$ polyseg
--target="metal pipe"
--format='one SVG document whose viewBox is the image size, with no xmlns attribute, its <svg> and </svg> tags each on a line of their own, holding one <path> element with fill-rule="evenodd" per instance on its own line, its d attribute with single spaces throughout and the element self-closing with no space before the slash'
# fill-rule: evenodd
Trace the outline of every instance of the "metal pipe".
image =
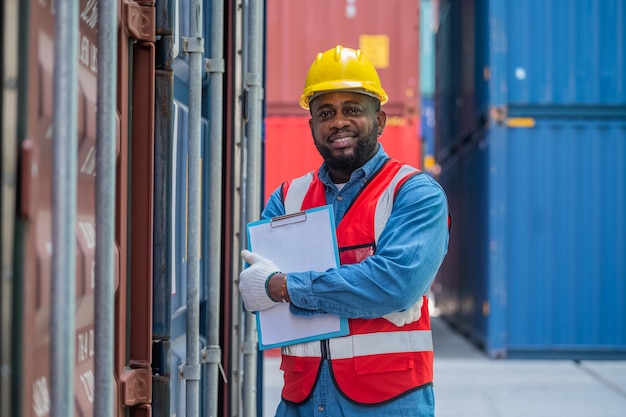
<svg viewBox="0 0 626 417">
<path fill-rule="evenodd" d="M 17 176 L 18 132 L 18 116 L 21 105 L 25 100 L 21 97 L 19 83 L 20 78 L 19 39 L 24 39 L 21 34 L 25 25 L 20 22 L 20 5 L 17 0 L 3 1 L 0 11 L 1 26 L 0 57 L 3 66 L 0 72 L 2 79 L 0 102 L 0 122 L 2 142 L 0 146 L 2 182 L 0 186 L 0 198 L 2 214 L 1 246 L 0 305 L 0 333 L 3 337 L 0 341 L 0 415 L 11 415 L 13 404 L 18 402 L 11 394 L 11 387 L 17 386 L 11 374 L 15 363 L 21 363 L 21 358 L 12 355 L 12 344 L 21 338 L 12 336 L 20 334 L 23 330 L 19 323 L 20 319 L 12 317 L 14 301 L 21 298 L 13 294 L 20 286 L 14 282 L 13 265 L 14 242 L 17 238 L 15 232 L 16 183 L 13 179 Z"/>
<path fill-rule="evenodd" d="M 95 292 L 95 383 L 94 417 L 108 417 L 114 415 L 113 406 L 113 397 L 114 305 L 114 253 L 115 231 L 116 131 L 117 41 L 117 0 L 100 0 L 98 4 L 98 74 L 96 154 L 96 235 Z"/>
<path fill-rule="evenodd" d="M 200 223 L 200 167 L 201 149 L 200 145 L 201 137 L 201 94 L 203 70 L 203 56 L 204 48 L 202 34 L 202 0 L 191 0 L 190 4 L 189 21 L 189 37 L 183 38 L 183 50 L 188 54 L 189 74 L 188 94 L 189 98 L 188 141 L 188 211 L 187 252 L 186 347 L 186 363 L 183 367 L 182 374 L 186 382 L 186 417 L 195 417 L 199 416 L 200 356 L 199 346 L 200 304 L 199 239 Z"/>
<path fill-rule="evenodd" d="M 218 410 L 218 390 L 219 370 L 222 352 L 219 344 L 220 324 L 220 308 L 222 244 L 222 215 L 223 121 L 223 84 L 224 60 L 224 2 L 220 0 L 211 0 L 211 29 L 209 55 L 206 64 L 209 80 L 210 93 L 209 104 L 209 179 L 210 194 L 208 211 L 208 230 L 209 234 L 208 245 L 208 289 L 207 346 L 205 354 L 206 370 L 206 379 L 209 390 L 207 394 L 207 416 L 212 417 L 217 416 Z"/>
<path fill-rule="evenodd" d="M 248 217 L 247 221 L 256 220 L 260 214 L 261 206 L 261 181 L 262 129 L 263 73 L 263 2 L 259 0 L 250 0 L 248 10 L 248 32 L 247 36 L 248 50 L 247 72 L 245 76 L 245 82 L 248 93 L 248 120 L 246 132 L 246 213 Z M 244 401 L 243 417 L 256 417 L 257 352 L 256 333 L 256 322 L 252 313 L 245 313 L 244 352 L 244 379 L 243 383 Z"/>
<path fill-rule="evenodd" d="M 77 84 L 78 62 L 77 52 L 78 16 L 78 0 L 58 0 L 56 4 L 55 25 L 53 102 L 54 106 L 53 127 L 52 204 L 52 236 L 53 250 L 51 264 L 50 361 L 51 383 L 51 414 L 54 417 L 74 416 L 75 310 L 76 284 L 75 270 L 77 191 Z"/>
</svg>

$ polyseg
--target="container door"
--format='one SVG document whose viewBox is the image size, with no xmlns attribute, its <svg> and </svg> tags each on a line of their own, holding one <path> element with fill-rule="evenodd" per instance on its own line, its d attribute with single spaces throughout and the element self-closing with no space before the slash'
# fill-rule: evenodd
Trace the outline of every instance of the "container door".
<svg viewBox="0 0 626 417">
<path fill-rule="evenodd" d="M 50 387 L 53 382 L 50 378 L 50 303 L 52 240 L 52 182 L 53 172 L 52 159 L 54 140 L 52 136 L 53 108 L 53 75 L 55 38 L 53 3 L 31 0 L 26 24 L 28 28 L 27 87 L 27 106 L 24 134 L 20 139 L 21 174 L 19 186 L 19 223 L 16 239 L 17 262 L 15 272 L 15 282 L 20 282 L 15 303 L 23 304 L 23 316 L 15 319 L 15 326 L 22 329 L 18 358 L 14 363 L 21 364 L 20 374 L 15 381 L 15 410 L 21 415 L 45 416 L 50 410 Z M 76 412 L 86 416 L 92 413 L 94 396 L 94 307 L 95 223 L 95 148 L 96 126 L 97 44 L 97 19 L 93 18 L 96 5 L 85 0 L 80 2 L 81 15 L 78 38 L 78 119 L 76 241 L 75 359 L 74 392 Z"/>
</svg>

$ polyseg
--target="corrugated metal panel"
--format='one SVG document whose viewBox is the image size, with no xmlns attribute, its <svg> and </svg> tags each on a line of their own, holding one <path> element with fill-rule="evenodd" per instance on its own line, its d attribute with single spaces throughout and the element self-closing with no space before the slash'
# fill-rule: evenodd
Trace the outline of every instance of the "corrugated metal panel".
<svg viewBox="0 0 626 417">
<path fill-rule="evenodd" d="M 559 105 L 586 105 L 603 104 L 622 105 L 626 103 L 626 4 L 621 0 L 597 1 L 593 0 L 530 0 L 526 1 L 507 2 L 507 46 L 509 60 L 506 72 L 509 101 L 513 103 Z"/>
<path fill-rule="evenodd" d="M 53 177 L 54 170 L 63 169 L 53 165 L 54 142 L 52 135 L 52 125 L 54 121 L 54 55 L 56 38 L 54 4 L 31 0 L 24 10 L 29 11 L 24 20 L 26 37 L 22 46 L 27 52 L 24 86 L 28 88 L 26 101 L 27 109 L 22 116 L 25 130 L 20 157 L 22 175 L 18 184 L 21 211 L 16 236 L 18 246 L 16 250 L 15 301 L 15 348 L 19 351 L 14 359 L 11 372 L 14 415 L 49 415 L 51 410 L 50 399 L 52 386 L 56 383 L 51 366 L 52 336 L 50 322 L 55 300 L 51 298 L 53 239 Z M 79 40 L 77 81 L 78 86 L 77 119 L 76 215 L 75 220 L 76 261 L 75 276 L 65 277 L 76 281 L 72 315 L 76 322 L 66 330 L 71 330 L 75 353 L 73 367 L 66 363 L 57 364 L 59 370 L 66 368 L 73 373 L 74 387 L 72 398 L 77 416 L 93 414 L 95 335 L 94 296 L 95 236 L 96 83 L 97 64 L 94 49 L 97 44 L 97 24 L 90 25 L 85 18 L 79 21 Z M 90 10 L 83 0 L 81 9 L 87 14 Z M 116 287 L 120 277 L 116 274 Z"/>
<path fill-rule="evenodd" d="M 449 253 L 437 281 L 437 306 L 492 354 L 514 356 L 626 357 L 626 210 L 626 122 L 620 121 L 562 120 L 539 120 L 534 129 L 507 129 L 503 144 L 490 135 L 470 145 L 463 154 L 446 166 L 440 180 L 448 194 L 453 215 L 453 230 Z M 498 161 L 489 160 L 494 154 L 502 158 Z"/>
<path fill-rule="evenodd" d="M 496 1 L 441 2 L 442 25 L 437 40 L 438 69 L 437 150 L 442 169 L 440 180 L 448 194 L 453 220 L 450 250 L 434 286 L 438 309 L 494 356 L 523 357 L 626 358 L 626 167 L 626 108 L 624 104 L 623 36 L 605 37 L 601 21 L 617 34 L 625 25 L 624 5 L 613 2 L 603 9 L 588 1 L 568 2 L 553 0 L 546 3 L 527 3 L 535 16 L 552 21 L 557 10 L 565 20 L 538 27 L 539 37 L 518 25 L 527 4 Z M 484 81 L 475 76 L 473 106 L 465 105 L 464 85 L 452 68 L 478 67 L 477 63 L 488 63 Z M 550 47 L 558 60 L 539 78 L 533 69 L 525 87 L 519 84 L 518 62 L 532 63 L 549 55 Z M 566 41 L 557 49 L 555 41 L 570 29 L 575 21 L 589 29 L 577 31 L 575 38 L 582 49 L 601 40 L 600 57 L 590 51 L 585 57 Z M 467 27 L 481 28 L 473 37 L 457 36 Z M 474 113 L 476 108 L 489 109 L 489 115 Z M 612 51 L 613 58 L 607 58 L 604 51 Z M 489 96 L 477 94 L 487 88 Z"/>
<path fill-rule="evenodd" d="M 555 346 L 564 349 L 602 349 L 612 347 L 626 355 L 626 214 L 626 122 L 596 121 L 547 120 L 539 121 L 535 129 L 512 129 L 508 131 L 507 150 L 507 194 L 505 202 L 508 218 L 505 243 L 510 297 L 509 350 L 529 350 Z"/>
<path fill-rule="evenodd" d="M 353 2 L 330 0 L 318 0 L 314 2 L 286 0 L 269 0 L 267 4 L 267 39 L 266 102 L 268 115 L 301 115 L 305 111 L 298 107 L 298 101 L 303 89 L 307 72 L 316 54 L 340 44 L 354 48 L 361 47 L 378 68 L 382 83 L 390 97 L 390 102 L 384 106 L 388 113 L 416 115 L 419 91 L 419 70 L 418 66 L 419 40 L 419 2 L 402 0 L 361 0 Z"/>
<path fill-rule="evenodd" d="M 463 2 L 441 1 L 440 20 L 436 38 L 437 93 L 438 134 L 437 156 L 443 159 L 488 119 L 489 105 L 503 106 L 503 111 L 512 106 L 531 106 L 538 111 L 544 110 L 539 105 L 548 107 L 547 111 L 559 110 L 565 107 L 602 105 L 626 106 L 626 6 L 623 1 L 565 0 L 511 2 L 478 0 L 468 0 Z M 488 19 L 495 16 L 497 9 L 500 16 Z M 492 87 L 489 95 L 488 82 Z"/>
<path fill-rule="evenodd" d="M 309 117 L 282 116 L 266 117 L 265 124 L 265 176 L 264 185 L 266 202 L 271 193 L 285 180 L 295 178 L 319 167 L 323 161 L 314 145 L 308 123 Z M 387 120 L 387 124 L 383 134 L 379 139 L 388 155 L 419 168 L 421 163 L 419 124 L 417 118 L 409 119 L 391 116 Z"/>
</svg>

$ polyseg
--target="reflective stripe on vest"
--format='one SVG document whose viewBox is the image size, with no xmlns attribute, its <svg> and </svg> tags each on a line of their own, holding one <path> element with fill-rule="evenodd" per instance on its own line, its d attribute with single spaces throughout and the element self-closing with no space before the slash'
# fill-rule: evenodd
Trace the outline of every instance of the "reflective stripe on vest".
<svg viewBox="0 0 626 417">
<path fill-rule="evenodd" d="M 290 182 L 287 195 L 286 193 L 284 204 L 285 208 L 285 214 L 289 214 L 301 211 L 302 203 L 312 181 L 314 177 L 313 172 L 310 172 L 305 175 Z"/>
<path fill-rule="evenodd" d="M 411 331 L 404 331 L 362 334 L 329 339 L 330 349 L 330 357 L 333 359 L 341 359 L 385 353 L 420 352 L 429 351 L 433 351 L 432 335 L 430 330 L 415 330 Z M 321 346 L 318 340 L 284 347 L 281 352 L 286 355 L 305 357 L 321 357 Z"/>
<path fill-rule="evenodd" d="M 401 180 L 411 173 L 416 171 L 416 169 L 408 165 L 403 165 L 394 177 L 385 191 L 378 200 L 375 212 L 374 228 L 375 238 L 375 242 L 378 243 L 378 240 L 384 228 L 392 210 L 396 187 Z"/>
</svg>

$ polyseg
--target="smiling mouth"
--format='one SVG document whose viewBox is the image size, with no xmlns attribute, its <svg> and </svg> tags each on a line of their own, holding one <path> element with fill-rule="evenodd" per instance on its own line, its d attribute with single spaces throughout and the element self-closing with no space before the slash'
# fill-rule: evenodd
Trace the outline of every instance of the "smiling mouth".
<svg viewBox="0 0 626 417">
<path fill-rule="evenodd" d="M 342 133 L 344 134 L 340 134 L 334 135 L 329 138 L 329 142 L 339 146 L 347 144 L 356 139 L 356 135 L 350 134 Z"/>
</svg>

